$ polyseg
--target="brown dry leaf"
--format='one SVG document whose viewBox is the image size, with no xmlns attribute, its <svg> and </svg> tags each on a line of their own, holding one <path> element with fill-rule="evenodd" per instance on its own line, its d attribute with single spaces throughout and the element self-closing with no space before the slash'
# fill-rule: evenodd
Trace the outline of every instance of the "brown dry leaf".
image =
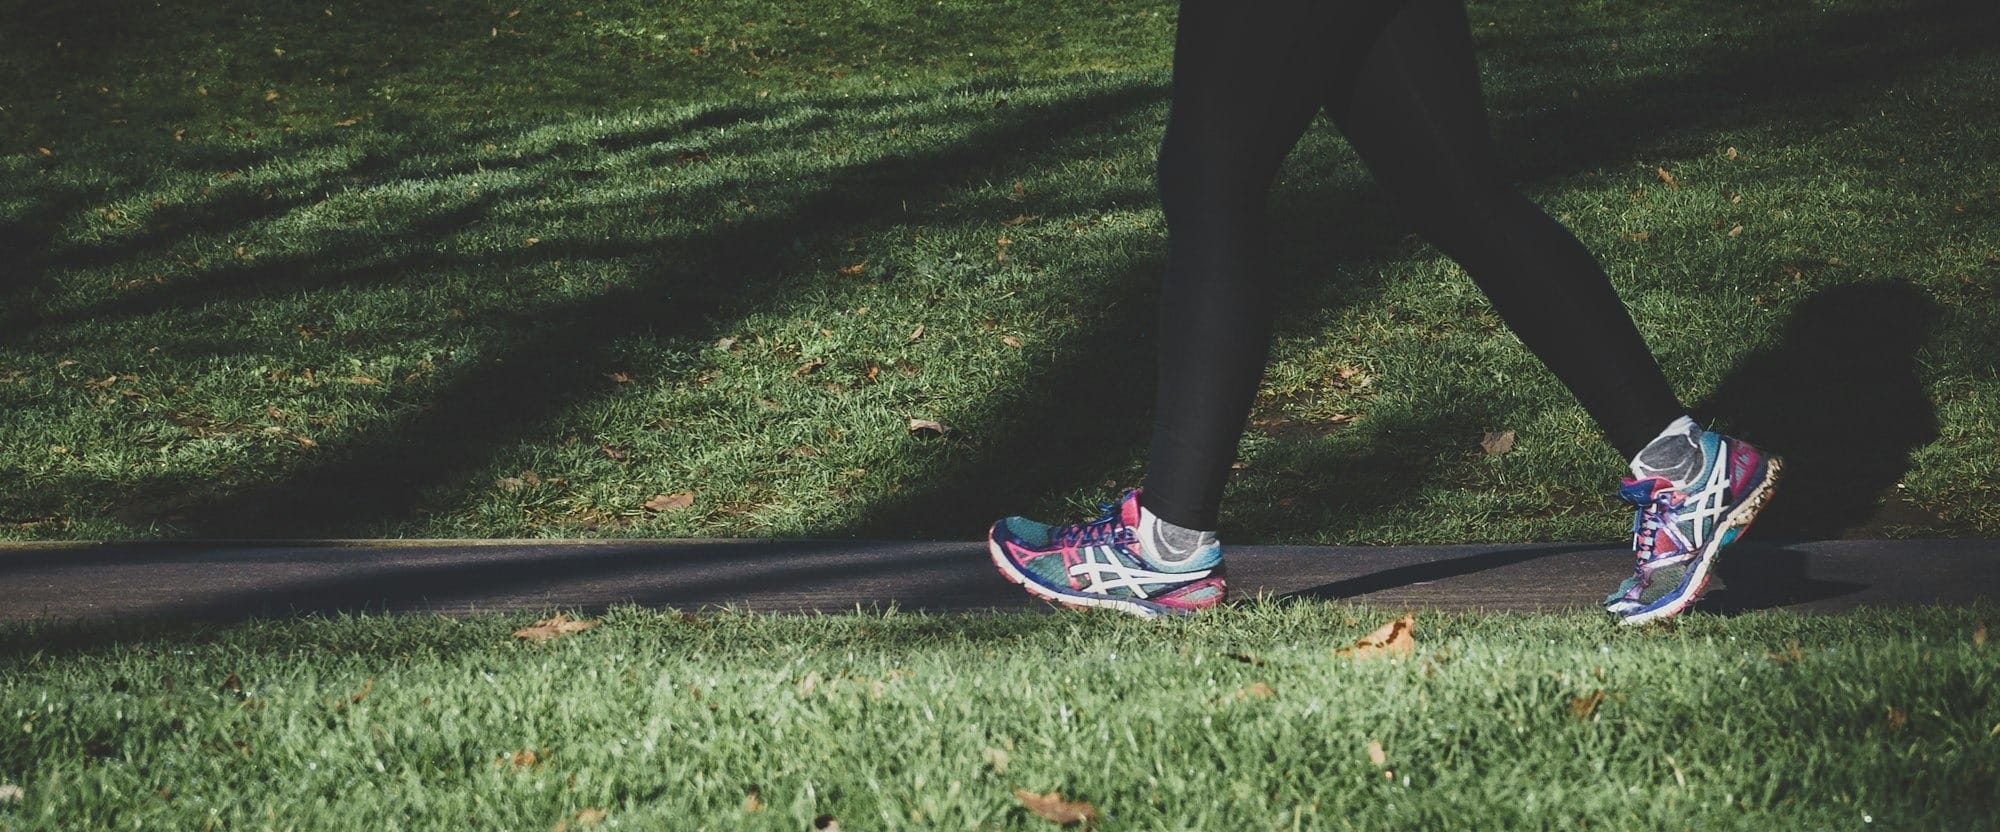
<svg viewBox="0 0 2000 832">
<path fill-rule="evenodd" d="M 1009 347 L 1018 349 L 1023 347 L 1023 343 L 1019 338 L 1012 336 L 1003 336 L 1001 340 L 1003 344 Z"/>
<path fill-rule="evenodd" d="M 1780 663 L 1794 662 L 1804 658 L 1804 654 L 1797 639 L 1787 639 L 1786 650 L 1781 653 L 1775 652 L 1767 653 L 1767 658 Z"/>
<path fill-rule="evenodd" d="M 1645 231 L 1641 231 L 1628 234 L 1628 239 L 1637 242 L 1646 242 L 1650 240 L 1650 233 Z"/>
<path fill-rule="evenodd" d="M 1015 217 L 1001 222 L 1002 226 L 1020 226 L 1040 218 L 1033 215 L 1019 214 Z"/>
<path fill-rule="evenodd" d="M 1574 717 L 1580 720 L 1588 721 L 1595 713 L 1605 698 L 1604 690 L 1599 689 L 1592 692 L 1586 696 L 1572 697 L 1569 703 L 1569 710 Z"/>
<path fill-rule="evenodd" d="M 524 480 L 518 477 L 505 477 L 495 480 L 495 486 L 503 491 L 510 492 L 517 491 L 525 486 Z"/>
<path fill-rule="evenodd" d="M 335 122 L 333 126 L 340 127 L 350 127 L 356 125 L 366 116 L 362 115 L 357 115 Z"/>
<path fill-rule="evenodd" d="M 1673 175 L 1665 167 L 1656 167 L 1656 172 L 1661 181 L 1671 188 L 1676 190 L 1680 187 Z"/>
<path fill-rule="evenodd" d="M 7 804 L 20 802 L 26 796 L 23 788 L 13 783 L 0 784 L 0 804 Z"/>
<path fill-rule="evenodd" d="M 1371 763 L 1377 766 L 1385 766 L 1387 762 L 1386 751 L 1380 742 L 1376 740 L 1371 740 L 1367 743 L 1366 752 Z"/>
<path fill-rule="evenodd" d="M 731 350 L 739 339 L 732 337 L 719 338 L 715 345 L 718 350 L 727 352 Z"/>
<path fill-rule="evenodd" d="M 906 343 L 912 343 L 920 339 L 923 335 L 925 331 L 925 326 L 920 324 L 906 337 Z"/>
<path fill-rule="evenodd" d="M 1017 202 L 1025 199 L 1026 195 L 1025 187 L 1023 181 L 1015 181 L 1012 187 L 1013 191 L 1009 199 Z"/>
<path fill-rule="evenodd" d="M 49 148 L 45 147 L 37 147 L 37 150 L 40 155 L 44 157 L 52 157 L 56 154 Z"/>
<path fill-rule="evenodd" d="M 1269 699 L 1275 695 L 1275 691 L 1267 684 L 1260 681 L 1236 691 L 1232 698 L 1237 701 L 1242 701 L 1248 699 Z"/>
<path fill-rule="evenodd" d="M 554 828 L 554 832 L 569 832 L 573 829 L 592 828 L 602 823 L 608 814 L 605 810 L 594 808 L 587 808 L 580 811 L 570 820 L 559 821 Z"/>
<path fill-rule="evenodd" d="M 537 236 L 530 236 L 524 239 L 524 245 L 531 247 L 539 244 L 542 240 Z"/>
<path fill-rule="evenodd" d="M 616 461 L 626 461 L 629 457 L 629 453 L 607 444 L 601 444 L 600 449 L 606 456 Z"/>
<path fill-rule="evenodd" d="M 356 375 L 345 378 L 344 381 L 351 384 L 362 385 L 375 385 L 380 383 L 376 378 L 363 375 Z"/>
<path fill-rule="evenodd" d="M 618 384 L 630 384 L 633 380 L 626 372 L 611 372 L 604 374 L 604 377 Z"/>
<path fill-rule="evenodd" d="M 1734 161 L 1740 156 L 1739 151 L 1734 147 L 1732 146 L 1727 148 L 1723 156 L 1728 160 Z"/>
<path fill-rule="evenodd" d="M 519 629 L 513 633 L 513 637 L 538 643 L 584 631 L 597 625 L 597 621 L 570 619 L 564 614 L 559 613 L 553 617 L 538 621 L 533 625 Z"/>
<path fill-rule="evenodd" d="M 1972 643 L 1976 646 L 1982 647 L 1986 644 L 1988 637 L 1987 627 L 1983 621 L 1977 624 L 1972 636 Z"/>
<path fill-rule="evenodd" d="M 747 794 L 743 804 L 743 810 L 747 813 L 755 813 L 763 811 L 765 807 L 757 790 L 753 788 Z"/>
<path fill-rule="evenodd" d="M 1887 721 L 1889 726 L 1892 731 L 1900 731 L 1907 727 L 1908 723 L 1908 715 L 1903 709 L 1891 707 L 1887 711 Z"/>
<path fill-rule="evenodd" d="M 1040 794 L 1016 787 L 1012 792 L 1026 809 L 1037 816 L 1063 826 L 1092 822 L 1097 819 L 1097 810 L 1087 802 L 1065 800 L 1059 792 Z"/>
<path fill-rule="evenodd" d="M 826 363 L 824 359 L 815 358 L 798 367 L 792 374 L 792 377 L 798 378 L 815 373 L 819 370 L 824 367 Z"/>
<path fill-rule="evenodd" d="M 838 275 L 845 277 L 852 277 L 864 274 L 866 269 L 866 262 L 860 262 L 844 267 L 838 268 Z"/>
<path fill-rule="evenodd" d="M 911 435 L 923 438 L 942 437 L 949 431 L 948 427 L 937 421 L 933 420 L 911 418 L 909 422 L 908 431 Z"/>
<path fill-rule="evenodd" d="M 1735 224 L 1726 235 L 1733 238 L 1739 236 L 1743 233 L 1744 226 L 1740 224 Z"/>
<path fill-rule="evenodd" d="M 315 439 L 302 435 L 295 436 L 295 438 L 300 447 L 306 449 L 318 448 L 319 444 Z"/>
<path fill-rule="evenodd" d="M 243 683 L 238 674 L 232 672 L 222 681 L 218 688 L 218 693 L 231 693 L 241 696 L 243 693 Z"/>
<path fill-rule="evenodd" d="M 534 750 L 525 750 L 508 754 L 503 754 L 495 762 L 495 768 L 504 768 L 523 769 L 533 767 L 540 758 Z"/>
<path fill-rule="evenodd" d="M 1516 440 L 1516 435 L 1513 430 L 1499 432 L 1485 432 L 1480 444 L 1483 450 L 1488 456 L 1502 455 L 1510 452 L 1515 448 Z"/>
<path fill-rule="evenodd" d="M 691 492 L 679 492 L 671 494 L 659 494 L 644 503 L 643 508 L 656 512 L 674 511 L 690 507 L 694 501 L 694 497 Z"/>
<path fill-rule="evenodd" d="M 1358 640 L 1353 645 L 1338 649 L 1335 654 L 1342 657 L 1363 658 L 1385 655 L 1406 656 L 1413 654 L 1415 645 L 1413 633 L 1414 627 L 1414 614 L 1407 614 L 1400 618 L 1385 624 Z"/>
<path fill-rule="evenodd" d="M 870 361 L 867 365 L 865 374 L 867 379 L 872 382 L 877 380 L 879 376 L 881 367 L 876 362 Z"/>
<path fill-rule="evenodd" d="M 348 705 L 354 705 L 358 704 L 366 698 L 372 691 L 374 681 L 372 677 L 364 681 L 363 687 L 355 693 L 349 696 L 346 701 Z"/>
</svg>

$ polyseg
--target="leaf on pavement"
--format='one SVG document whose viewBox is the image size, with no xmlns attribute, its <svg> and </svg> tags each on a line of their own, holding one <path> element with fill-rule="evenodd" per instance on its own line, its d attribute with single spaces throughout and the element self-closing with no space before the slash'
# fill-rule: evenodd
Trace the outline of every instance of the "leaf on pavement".
<svg viewBox="0 0 2000 832">
<path fill-rule="evenodd" d="M 1598 689 L 1585 696 L 1578 696 L 1570 698 L 1569 707 L 1570 713 L 1578 720 L 1589 721 L 1605 698 L 1605 691 Z"/>
<path fill-rule="evenodd" d="M 1353 645 L 1338 649 L 1335 655 L 1359 659 L 1380 656 L 1408 656 L 1414 653 L 1414 614 L 1407 614 L 1402 617 L 1386 624 L 1358 640 Z"/>
<path fill-rule="evenodd" d="M 584 631 L 597 625 L 597 621 L 570 619 L 564 614 L 559 613 L 553 617 L 538 621 L 534 624 L 514 632 L 513 637 L 538 643 Z"/>
<path fill-rule="evenodd" d="M 679 492 L 672 494 L 659 494 L 642 504 L 645 509 L 656 512 L 674 511 L 687 508 L 692 505 L 694 498 L 691 492 Z"/>
<path fill-rule="evenodd" d="M 1098 817 L 1096 808 L 1087 802 L 1065 800 L 1059 792 L 1040 794 L 1016 787 L 1013 792 L 1022 805 L 1038 817 L 1065 826 L 1095 821 Z"/>
<path fill-rule="evenodd" d="M 1509 453 L 1514 449 L 1516 442 L 1516 435 L 1513 430 L 1499 432 L 1485 432 L 1480 444 L 1483 450 L 1488 456 L 1495 456 Z"/>
</svg>

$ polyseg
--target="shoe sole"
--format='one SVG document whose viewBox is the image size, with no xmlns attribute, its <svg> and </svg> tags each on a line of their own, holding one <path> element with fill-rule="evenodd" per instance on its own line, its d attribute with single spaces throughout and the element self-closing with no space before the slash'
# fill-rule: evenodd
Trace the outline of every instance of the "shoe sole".
<svg viewBox="0 0 2000 832">
<path fill-rule="evenodd" d="M 1740 505 L 1729 513 L 1715 531 L 1706 555 L 1697 561 L 1693 574 L 1689 578 L 1693 589 L 1666 605 L 1649 611 L 1621 617 L 1620 624 L 1635 626 L 1677 615 L 1700 599 L 1712 577 L 1714 565 L 1718 562 L 1723 540 L 1727 537 L 1733 544 L 1747 530 L 1772 496 L 1783 467 L 1782 458 L 1770 455 L 1766 460 L 1767 468 L 1763 480 L 1755 491 Z M 1733 529 L 1740 531 L 1732 538 L 1726 533 Z"/>
<path fill-rule="evenodd" d="M 1183 615 L 1188 613 L 1138 601 L 1074 593 L 1065 593 L 1048 587 L 1022 573 L 998 541 L 989 536 L 989 556 L 1000 573 L 1011 582 L 1021 586 L 1032 596 L 1072 609 L 1109 609 L 1146 619 L 1153 619 L 1170 615 Z"/>
</svg>

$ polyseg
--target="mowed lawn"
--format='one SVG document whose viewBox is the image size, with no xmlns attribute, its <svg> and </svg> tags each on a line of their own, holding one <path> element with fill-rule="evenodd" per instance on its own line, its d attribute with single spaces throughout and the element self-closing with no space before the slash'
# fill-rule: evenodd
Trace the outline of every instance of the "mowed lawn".
<svg viewBox="0 0 2000 832">
<path fill-rule="evenodd" d="M 1597 615 L 1417 615 L 1408 655 L 1359 657 L 1337 652 L 1396 613 L 1307 601 L 1242 605 L 1184 621 L 1145 622 L 1101 614 L 765 616 L 616 609 L 591 629 L 538 644 L 509 636 L 531 617 L 356 617 L 181 628 L 7 626 L 0 641 L 0 790 L 0 829 L 549 829 L 806 830 L 1053 829 L 1016 791 L 1090 806 L 1099 829 L 1993 829 L 2000 806 L 2000 681 L 1986 627 L 1996 609 L 1694 616 L 1649 629 L 1618 628 Z"/>
<path fill-rule="evenodd" d="M 1172 3 L 473 3 L 5 4 L 0 31 L 0 245 L 8 258 L 0 315 L 0 538 L 25 539 L 209 536 L 975 536 L 1004 513 L 1073 517 L 1141 480 L 1151 404 L 1156 287 L 1166 245 L 1151 169 L 1168 97 Z M 2000 533 L 2000 305 L 2000 121 L 1992 3 L 1854 1 L 1823 3 L 1473 3 L 1471 11 L 1505 173 L 1599 254 L 1681 393 L 1700 416 L 1791 457 L 1791 481 L 1760 531 L 1783 537 Z M 1286 312 L 1222 522 L 1227 540 L 1354 543 L 1616 538 L 1627 519 L 1610 495 L 1621 466 L 1582 411 L 1505 329 L 1463 273 L 1399 225 L 1330 126 L 1317 125 L 1285 168 L 1273 204 Z M 1512 431 L 1513 451 L 1488 456 L 1480 440 Z"/>
</svg>

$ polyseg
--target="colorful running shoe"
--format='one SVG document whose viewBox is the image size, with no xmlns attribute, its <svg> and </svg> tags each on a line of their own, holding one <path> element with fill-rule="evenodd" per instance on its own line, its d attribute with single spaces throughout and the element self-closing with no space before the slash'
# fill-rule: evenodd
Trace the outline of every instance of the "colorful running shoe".
<svg viewBox="0 0 2000 832">
<path fill-rule="evenodd" d="M 1221 547 L 1213 543 L 1183 562 L 1160 564 L 1145 557 L 1137 534 L 1140 521 L 1139 489 L 1127 491 L 1117 503 L 1101 505 L 1103 515 L 1091 522 L 1055 527 L 1017 516 L 996 521 L 988 537 L 991 558 L 1003 575 L 1037 597 L 1073 608 L 1107 608 L 1147 618 L 1187 614 L 1220 603 L 1226 593 Z"/>
<path fill-rule="evenodd" d="M 1636 572 L 1605 600 L 1605 609 L 1626 624 L 1640 624 L 1676 615 L 1698 600 L 1711 578 L 1720 550 L 1736 541 L 1770 499 L 1783 463 L 1746 443 L 1706 430 L 1699 437 L 1705 465 L 1685 492 L 1665 478 L 1625 479 L 1620 496 L 1637 507 L 1633 535 Z"/>
</svg>

